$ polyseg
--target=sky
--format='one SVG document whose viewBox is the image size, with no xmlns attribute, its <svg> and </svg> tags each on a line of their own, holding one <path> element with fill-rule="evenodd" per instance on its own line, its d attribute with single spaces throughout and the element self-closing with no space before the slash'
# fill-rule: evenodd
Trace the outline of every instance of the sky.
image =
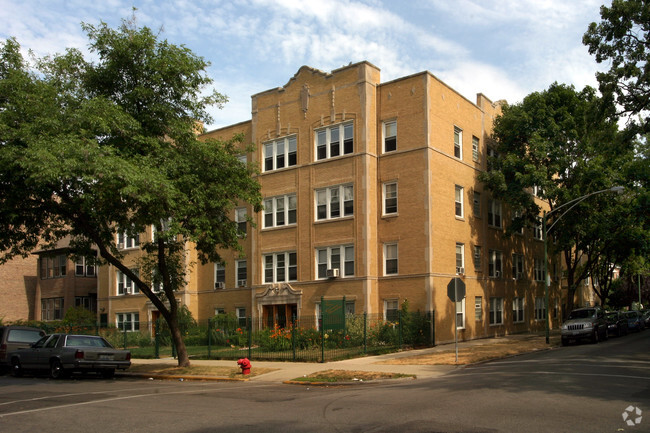
<svg viewBox="0 0 650 433">
<path fill-rule="evenodd" d="M 214 81 L 214 88 L 230 98 L 224 108 L 209 110 L 215 121 L 207 126 L 209 130 L 251 119 L 251 95 L 282 86 L 304 65 L 327 72 L 352 63 L 368 61 L 379 68 L 384 82 L 427 70 L 472 102 L 479 92 L 494 101 L 520 102 L 529 93 L 546 90 L 553 82 L 571 84 L 580 89 L 587 85 L 597 87 L 595 73 L 607 65 L 598 65 L 581 41 L 589 23 L 600 21 L 600 6 L 611 0 L 0 0 L 0 41 L 15 36 L 25 52 L 30 49 L 38 56 L 59 53 L 72 46 L 88 53 L 88 39 L 81 27 L 82 22 L 97 25 L 102 21 L 114 28 L 130 17 L 135 6 L 138 24 L 160 32 L 159 37 L 177 45 L 184 45 L 211 63 L 207 73 Z"/>
</svg>

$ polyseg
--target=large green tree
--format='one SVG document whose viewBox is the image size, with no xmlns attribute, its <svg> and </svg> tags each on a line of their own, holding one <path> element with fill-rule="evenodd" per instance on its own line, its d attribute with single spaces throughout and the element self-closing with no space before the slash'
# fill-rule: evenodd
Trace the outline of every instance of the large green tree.
<svg viewBox="0 0 650 433">
<path fill-rule="evenodd" d="M 579 283 L 588 277 L 591 264 L 607 244 L 595 242 L 600 236 L 595 218 L 619 199 L 609 194 L 598 194 L 574 205 L 569 203 L 586 195 L 621 184 L 621 166 L 632 157 L 632 148 L 628 136 L 619 133 L 615 119 L 613 104 L 597 96 L 591 87 L 578 92 L 573 86 L 553 84 L 546 91 L 529 94 L 520 104 L 506 105 L 494 124 L 494 136 L 497 155 L 489 160 L 490 170 L 478 176 L 494 197 L 505 202 L 517 216 L 507 233 L 538 224 L 542 211 L 531 193 L 534 187 L 538 192 L 538 196 L 547 201 L 550 207 L 548 222 L 553 241 L 548 243 L 553 254 L 560 253 L 563 258 L 568 284 L 567 310 L 573 309 L 574 295 Z"/>
<path fill-rule="evenodd" d="M 650 3 L 646 0 L 613 0 L 610 6 L 602 6 L 600 12 L 602 21 L 598 23 L 591 23 L 583 38 L 585 44 L 598 63 L 609 63 L 609 70 L 597 74 L 601 92 L 604 96 L 613 95 L 619 105 L 621 113 L 629 116 L 629 120 L 644 133 L 650 132 L 650 118 L 647 113 L 650 106 Z"/>
<path fill-rule="evenodd" d="M 80 257 L 98 250 L 100 263 L 109 263 L 129 277 L 161 313 L 168 324 L 177 349 L 179 366 L 190 364 L 178 324 L 179 302 L 175 295 L 184 285 L 188 268 L 188 248 L 195 248 L 202 262 L 220 262 L 219 248 L 239 248 L 239 234 L 232 213 L 235 206 L 250 202 L 256 212 L 261 208 L 260 188 L 250 168 L 236 158 L 242 151 L 241 136 L 226 142 L 198 140 L 201 122 L 212 122 L 207 110 L 210 106 L 224 104 L 226 97 L 209 88 L 212 81 L 205 73 L 209 63 L 184 46 L 177 46 L 160 39 L 147 27 L 138 27 L 133 17 L 114 30 L 106 25 L 82 25 L 89 38 L 89 45 L 93 60 L 86 60 L 80 51 L 71 48 L 62 54 L 27 62 L 20 53 L 20 45 L 12 38 L 0 45 L 0 248 L 3 260 L 27 254 L 38 246 L 46 246 L 66 237 L 71 239 L 71 253 Z M 152 226 L 156 230 L 154 239 L 141 245 L 140 272 L 134 271 L 117 244 L 118 235 L 136 236 Z"/>
</svg>

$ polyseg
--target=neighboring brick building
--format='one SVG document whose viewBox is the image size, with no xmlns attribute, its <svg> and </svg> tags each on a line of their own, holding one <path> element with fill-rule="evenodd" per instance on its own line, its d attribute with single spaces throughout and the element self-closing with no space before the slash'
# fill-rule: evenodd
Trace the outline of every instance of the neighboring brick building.
<svg viewBox="0 0 650 433">
<path fill-rule="evenodd" d="M 21 320 L 31 320 L 35 319 L 35 314 L 34 310 L 37 280 L 37 258 L 31 255 L 25 258 L 17 257 L 0 266 L 0 320 L 6 323 Z"/>
<path fill-rule="evenodd" d="M 245 158 L 259 169 L 265 210 L 253 216 L 257 227 L 248 227 L 242 259 L 224 251 L 225 267 L 213 264 L 192 267 L 189 274 L 187 287 L 177 296 L 201 322 L 219 312 L 234 313 L 241 317 L 252 316 L 255 326 L 286 325 L 292 316 L 317 316 L 321 298 L 346 299 L 348 312 L 391 315 L 408 299 L 410 310 L 435 311 L 437 341 L 453 341 L 455 316 L 463 339 L 544 329 L 543 245 L 540 230 L 528 230 L 507 240 L 501 236 L 511 217 L 507 208 L 491 198 L 476 178 L 485 169 L 492 123 L 500 107 L 480 93 L 473 104 L 427 71 L 381 84 L 379 68 L 363 61 L 328 73 L 303 66 L 285 86 L 252 96 L 252 120 L 206 133 L 205 137 L 227 139 L 240 132 L 257 149 Z M 143 295 L 125 296 L 127 283 L 111 266 L 100 270 L 99 307 L 110 324 L 129 322 L 133 329 L 156 318 L 158 314 Z M 447 297 L 447 285 L 459 273 L 467 286 L 467 298 L 456 307 Z M 558 265 L 552 264 L 551 318 L 559 320 Z M 238 220 L 252 209 L 243 206 L 232 216 Z M 188 249 L 188 263 L 194 261 L 194 253 Z M 135 239 L 125 246 L 138 250 Z"/>
</svg>

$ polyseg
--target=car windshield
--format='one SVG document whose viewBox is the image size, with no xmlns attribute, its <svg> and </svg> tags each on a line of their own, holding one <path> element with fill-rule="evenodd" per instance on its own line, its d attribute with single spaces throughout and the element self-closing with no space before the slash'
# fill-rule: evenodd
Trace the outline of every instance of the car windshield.
<svg viewBox="0 0 650 433">
<path fill-rule="evenodd" d="M 10 329 L 7 338 L 7 342 L 32 343 L 37 341 L 42 337 L 42 332 L 37 330 L 17 329 Z"/>
<path fill-rule="evenodd" d="M 574 319 L 581 319 L 588 318 L 592 317 L 595 313 L 595 309 L 587 309 L 585 310 L 576 310 L 571 312 L 569 316 L 569 320 Z"/>
<path fill-rule="evenodd" d="M 101 348 L 111 347 L 109 343 L 101 337 L 89 336 L 68 336 L 66 342 L 66 347 L 103 347 Z"/>
</svg>

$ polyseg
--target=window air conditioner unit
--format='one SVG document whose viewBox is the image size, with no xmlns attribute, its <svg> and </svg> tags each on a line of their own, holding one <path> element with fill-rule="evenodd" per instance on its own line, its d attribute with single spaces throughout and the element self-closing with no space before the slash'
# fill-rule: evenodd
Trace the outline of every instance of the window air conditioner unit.
<svg viewBox="0 0 650 433">
<path fill-rule="evenodd" d="M 466 274 L 465 273 L 464 267 L 456 267 L 456 274 L 462 275 Z"/>
<path fill-rule="evenodd" d="M 247 282 L 247 280 L 245 279 L 240 279 L 242 280 L 238 280 L 238 287 L 245 287 Z"/>
<path fill-rule="evenodd" d="M 329 278 L 335 278 L 339 277 L 339 270 L 338 268 L 336 269 L 327 269 L 326 272 L 326 276 Z"/>
<path fill-rule="evenodd" d="M 215 285 L 214 290 L 217 290 L 224 289 L 225 285 L 224 282 L 215 282 Z"/>
</svg>

